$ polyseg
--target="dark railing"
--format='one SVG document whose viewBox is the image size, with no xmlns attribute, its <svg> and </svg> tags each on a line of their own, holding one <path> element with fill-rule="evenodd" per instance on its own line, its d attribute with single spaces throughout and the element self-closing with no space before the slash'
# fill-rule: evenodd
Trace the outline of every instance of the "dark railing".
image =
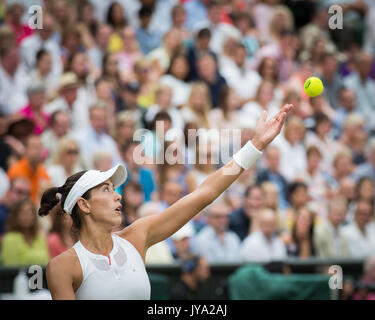
<svg viewBox="0 0 375 320">
<path fill-rule="evenodd" d="M 328 267 L 336 265 L 341 266 L 343 273 L 343 277 L 350 277 L 355 280 L 359 280 L 363 272 L 363 260 L 343 259 L 326 259 L 313 258 L 309 259 L 288 259 L 283 262 L 288 266 L 290 270 L 293 274 L 308 274 L 327 273 Z M 211 277 L 210 279 L 212 295 L 207 297 L 209 299 L 223 299 L 228 298 L 227 288 L 226 286 L 228 277 L 245 264 L 216 264 L 210 266 L 211 270 Z M 147 272 L 150 276 L 151 286 L 157 286 L 157 282 L 164 281 L 168 287 L 174 284 L 179 278 L 181 272 L 178 264 L 173 264 L 169 265 L 146 265 Z M 24 269 L 30 278 L 34 273 L 29 271 L 29 267 L 10 267 L 0 266 L 0 294 L 13 292 L 13 282 L 20 269 Z M 165 283 L 163 289 L 159 290 L 158 295 L 154 298 L 168 299 L 168 292 L 160 292 L 167 289 Z M 43 288 L 47 288 L 47 283 L 45 275 L 45 268 L 42 266 L 43 274 Z M 256 265 L 267 265 L 264 263 L 260 262 Z"/>
</svg>

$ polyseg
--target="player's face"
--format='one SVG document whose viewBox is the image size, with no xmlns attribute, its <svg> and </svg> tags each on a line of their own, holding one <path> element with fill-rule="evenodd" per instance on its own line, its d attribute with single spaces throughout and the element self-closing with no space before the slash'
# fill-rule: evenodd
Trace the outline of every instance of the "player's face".
<svg viewBox="0 0 375 320">
<path fill-rule="evenodd" d="M 122 220 L 122 207 L 120 202 L 121 200 L 121 195 L 116 192 L 114 188 L 113 184 L 109 179 L 96 187 L 92 189 L 91 194 L 90 200 L 87 201 L 90 207 L 90 216 L 93 221 L 108 226 L 108 228 L 112 228 L 117 226 L 121 224 Z"/>
</svg>

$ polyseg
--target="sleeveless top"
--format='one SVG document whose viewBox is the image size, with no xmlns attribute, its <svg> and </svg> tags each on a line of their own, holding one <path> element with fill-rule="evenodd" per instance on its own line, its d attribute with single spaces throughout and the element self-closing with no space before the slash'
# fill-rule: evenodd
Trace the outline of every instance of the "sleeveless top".
<svg viewBox="0 0 375 320">
<path fill-rule="evenodd" d="M 141 255 L 130 242 L 112 233 L 113 247 L 108 257 L 90 252 L 79 241 L 72 246 L 76 252 L 79 259 L 83 275 L 82 283 L 75 293 L 76 299 L 81 300 L 149 300 L 151 289 L 150 282 Z"/>
</svg>

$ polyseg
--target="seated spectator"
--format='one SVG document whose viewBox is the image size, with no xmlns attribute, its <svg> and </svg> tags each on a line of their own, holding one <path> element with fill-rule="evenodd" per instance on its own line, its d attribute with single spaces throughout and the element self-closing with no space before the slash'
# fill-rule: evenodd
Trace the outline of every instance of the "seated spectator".
<svg viewBox="0 0 375 320">
<path fill-rule="evenodd" d="M 258 170 L 257 175 L 257 183 L 261 184 L 264 182 L 269 181 L 275 184 L 278 190 L 278 201 L 279 205 L 282 210 L 287 208 L 288 204 L 287 200 L 288 186 L 287 182 L 283 175 L 281 175 L 280 170 L 280 150 L 275 146 L 271 145 L 266 148 L 264 152 L 265 160 L 265 168 Z"/>
<path fill-rule="evenodd" d="M 146 259 L 145 264 L 147 265 L 158 264 L 156 265 L 163 264 L 170 264 L 174 262 L 174 259 L 169 246 L 166 241 L 161 241 L 152 246 L 148 248 L 146 255 Z M 141 205 L 137 210 L 137 218 L 139 219 L 156 214 L 160 214 L 162 211 L 161 207 L 158 203 L 154 202 L 149 202 Z"/>
<path fill-rule="evenodd" d="M 71 117 L 72 122 L 72 126 L 74 130 L 82 129 L 84 127 L 89 124 L 88 106 L 86 103 L 78 99 L 78 91 L 79 85 L 77 76 L 71 72 L 65 72 L 61 77 L 59 81 L 58 92 L 58 96 L 51 102 L 45 106 L 45 111 L 51 114 L 57 111 L 63 111 L 68 112 Z"/>
<path fill-rule="evenodd" d="M 191 222 L 189 222 L 186 224 L 169 238 L 166 240 L 171 249 L 175 261 L 181 261 L 187 258 L 192 255 L 191 248 L 191 240 L 194 235 L 194 229 Z"/>
<path fill-rule="evenodd" d="M 20 113 L 28 119 L 34 122 L 34 133 L 39 135 L 43 133 L 43 132 L 47 127 L 49 123 L 50 116 L 43 110 L 46 98 L 46 89 L 45 85 L 41 82 L 33 82 L 28 86 L 27 91 L 29 102 L 25 107 L 20 110 Z"/>
<path fill-rule="evenodd" d="M 15 37 L 16 43 L 19 45 L 22 41 L 28 37 L 33 34 L 34 30 L 30 28 L 28 24 L 23 22 L 22 19 L 25 9 L 23 3 L 15 3 L 9 4 L 7 9 L 6 12 L 6 18 L 7 22 L 11 27 L 13 30 Z"/>
<path fill-rule="evenodd" d="M 206 299 L 203 288 L 206 281 L 210 278 L 211 274 L 209 264 L 205 258 L 199 256 L 193 255 L 188 257 L 181 261 L 181 274 L 178 282 L 171 287 L 169 291 L 169 298 L 172 300 L 194 300 L 199 299 L 199 297 Z"/>
<path fill-rule="evenodd" d="M 106 171 L 111 169 L 113 165 L 113 161 L 111 153 L 110 153 L 107 151 L 96 151 L 93 156 L 93 169 L 96 170 L 102 171 Z"/>
<path fill-rule="evenodd" d="M 367 162 L 362 164 L 357 167 L 354 173 L 354 176 L 357 182 L 360 178 L 365 176 L 370 177 L 374 182 L 375 180 L 375 138 L 371 138 L 369 142 L 368 143 L 366 150 L 366 156 Z"/>
<path fill-rule="evenodd" d="M 53 186 L 62 186 L 65 182 L 67 178 L 73 174 L 83 170 L 80 163 L 80 152 L 77 141 L 69 136 L 65 136 L 59 140 L 57 149 L 52 163 L 47 168 L 48 175 L 50 176 Z"/>
<path fill-rule="evenodd" d="M 258 228 L 257 222 L 254 221 L 259 214 L 264 204 L 264 195 L 262 190 L 259 185 L 249 186 L 244 195 L 243 203 L 241 208 L 233 211 L 229 217 L 229 229 L 237 234 L 242 242 L 250 233 Z"/>
<path fill-rule="evenodd" d="M 59 142 L 63 137 L 70 133 L 71 127 L 71 119 L 69 113 L 65 111 L 55 111 L 50 118 L 50 123 L 48 128 L 42 133 L 41 137 L 43 145 L 47 152 L 46 164 L 50 164 L 54 160 Z"/>
<path fill-rule="evenodd" d="M 273 143 L 279 148 L 280 152 L 280 172 L 286 179 L 289 183 L 293 181 L 298 175 L 306 169 L 306 154 L 305 147 L 303 143 L 305 131 L 305 127 L 303 123 L 298 117 L 292 116 L 286 121 L 283 134 L 277 137 Z"/>
<path fill-rule="evenodd" d="M 73 233 L 72 228 L 72 221 L 71 216 L 60 211 L 56 210 L 53 216 L 51 229 L 47 237 L 47 242 L 48 246 L 49 254 L 51 258 L 55 257 L 72 247 L 78 240 L 77 234 Z"/>
<path fill-rule="evenodd" d="M 354 221 L 349 224 L 345 227 L 343 231 L 344 235 L 348 238 L 349 244 L 349 250 L 351 258 L 360 258 L 362 259 L 367 257 L 375 252 L 375 227 L 373 222 L 372 224 L 373 214 L 373 204 L 365 200 L 358 200 L 354 216 Z"/>
<path fill-rule="evenodd" d="M 349 244 L 348 240 L 343 233 L 343 226 L 345 222 L 345 218 L 347 211 L 347 202 L 345 198 L 340 197 L 329 200 L 327 218 L 320 221 L 314 229 L 314 243 L 317 256 L 321 258 L 345 258 L 349 257 Z"/>
<path fill-rule="evenodd" d="M 343 127 L 345 120 L 349 114 L 355 112 L 356 106 L 356 93 L 352 90 L 343 86 L 338 92 L 338 105 L 336 111 L 336 116 L 332 121 L 336 131 L 335 134 L 335 138 L 339 138 L 341 135 Z"/>
<path fill-rule="evenodd" d="M 171 118 L 172 122 L 172 128 L 174 128 L 182 130 L 184 127 L 184 120 L 180 112 L 172 103 L 172 89 L 168 85 L 162 84 L 156 89 L 155 96 L 155 104 L 151 105 L 148 109 L 145 115 L 145 121 L 149 124 L 153 122 L 157 113 L 163 111 L 168 113 Z"/>
<path fill-rule="evenodd" d="M 154 78 L 154 70 L 153 66 L 151 62 L 145 59 L 140 59 L 142 60 L 137 61 L 134 67 L 134 69 L 136 76 L 136 81 L 140 86 L 137 98 L 137 103 L 139 107 L 147 108 L 151 105 L 155 103 L 155 91 L 157 87 L 156 83 L 153 78 Z"/>
<path fill-rule="evenodd" d="M 365 118 L 357 113 L 352 113 L 347 116 L 344 123 L 342 133 L 339 142 L 344 146 L 351 150 L 354 164 L 358 165 L 362 164 L 366 161 L 365 156 L 365 145 L 368 138 L 368 134 L 365 128 Z"/>
<path fill-rule="evenodd" d="M 153 50 L 148 53 L 147 57 L 154 65 L 157 71 L 160 76 L 164 74 L 170 67 L 171 59 L 174 55 L 180 52 L 182 48 L 182 39 L 180 38 L 180 34 L 177 30 L 172 28 L 164 34 L 163 38 L 163 42 L 161 46 Z"/>
<path fill-rule="evenodd" d="M 315 249 L 313 239 L 315 214 L 306 207 L 302 207 L 297 211 L 297 215 L 292 229 L 290 241 L 286 241 L 287 252 L 288 256 L 296 257 L 301 258 L 309 258 L 315 256 Z"/>
<path fill-rule="evenodd" d="M 106 21 L 108 25 L 112 27 L 112 33 L 109 40 L 108 47 L 108 51 L 115 53 L 119 52 L 123 49 L 122 32 L 124 28 L 127 24 L 127 21 L 124 13 L 124 9 L 120 2 L 113 2 L 109 7 L 107 13 Z"/>
<path fill-rule="evenodd" d="M 28 137 L 26 143 L 26 147 L 25 156 L 15 163 L 10 167 L 7 173 L 10 180 L 16 177 L 22 177 L 26 179 L 30 182 L 31 192 L 31 199 L 33 203 L 37 203 L 39 195 L 39 193 L 44 182 L 49 182 L 50 178 L 45 167 L 43 163 L 42 152 L 42 145 L 40 136 L 32 135 Z"/>
<path fill-rule="evenodd" d="M 37 264 L 38 265 L 46 265 L 50 259 L 46 240 L 44 236 L 41 232 L 38 223 L 37 215 L 35 207 L 29 200 L 24 200 L 19 202 L 14 206 L 7 222 L 6 230 L 7 231 L 3 238 L 2 247 L 2 261 L 5 266 L 25 266 Z"/>
<path fill-rule="evenodd" d="M 209 88 L 210 95 L 212 104 L 213 107 L 217 107 L 219 103 L 218 99 L 219 93 L 222 88 L 226 83 L 225 79 L 220 73 L 218 69 L 216 59 L 210 54 L 206 53 L 198 57 L 196 64 L 197 64 L 197 69 L 198 79 L 206 84 Z"/>
<path fill-rule="evenodd" d="M 2 238 L 5 233 L 5 229 L 7 221 L 11 211 L 16 204 L 20 201 L 28 199 L 30 196 L 30 182 L 25 178 L 20 177 L 16 177 L 11 179 L 9 183 L 9 187 L 7 191 L 0 201 L 0 244 L 2 239 Z"/>
<path fill-rule="evenodd" d="M 195 82 L 191 84 L 191 89 L 189 98 L 187 102 L 180 111 L 185 123 L 192 122 L 196 124 L 200 128 L 210 129 L 209 114 L 211 107 L 211 102 L 209 90 L 205 83 L 201 82 Z"/>
<path fill-rule="evenodd" d="M 184 54 L 179 53 L 174 55 L 171 59 L 170 65 L 167 71 L 160 79 L 160 83 L 168 85 L 172 88 L 172 104 L 177 107 L 182 107 L 188 100 L 190 95 L 191 89 L 191 85 L 186 82 L 189 71 L 189 66 L 187 58 Z"/>
<path fill-rule="evenodd" d="M 240 251 L 242 257 L 245 262 L 262 262 L 283 261 L 287 256 L 287 252 L 284 243 L 280 240 L 276 234 L 277 222 L 275 212 L 270 209 L 262 209 L 259 215 L 259 230 L 255 231 L 243 240 Z"/>
<path fill-rule="evenodd" d="M 307 186 L 310 199 L 310 208 L 313 208 L 315 212 L 319 213 L 319 217 L 324 217 L 326 214 L 326 194 L 328 186 L 324 175 L 322 171 L 321 162 L 322 158 L 322 154 L 320 150 L 315 145 L 311 145 L 313 146 L 308 147 L 306 151 L 307 165 L 306 170 L 299 175 L 297 179 L 304 182 Z"/>
<path fill-rule="evenodd" d="M 373 180 L 369 177 L 364 176 L 357 182 L 356 187 L 356 199 L 359 200 L 364 200 L 368 201 L 374 205 L 375 204 L 374 200 L 375 196 L 375 181 Z"/>
<path fill-rule="evenodd" d="M 240 245 L 240 239 L 233 231 L 229 231 L 228 227 L 230 208 L 223 203 L 214 203 L 208 208 L 207 221 L 207 225 L 201 229 L 197 235 L 193 239 L 192 251 L 197 254 L 206 258 L 210 264 L 221 263 L 235 263 L 240 261 L 239 251 Z"/>
<path fill-rule="evenodd" d="M 136 36 L 142 52 L 145 56 L 154 49 L 159 47 L 162 41 L 161 36 L 158 32 L 151 29 L 150 24 L 153 13 L 153 9 L 148 6 L 142 6 L 139 10 L 138 14 L 139 20 L 139 26 L 136 31 Z"/>
<path fill-rule="evenodd" d="M 107 132 L 107 112 L 106 105 L 100 104 L 99 103 L 90 107 L 90 124 L 88 127 L 76 132 L 75 137 L 79 145 L 85 168 L 93 168 L 93 156 L 96 150 L 106 151 L 112 154 L 113 166 L 123 161 L 118 151 L 116 143 L 113 139 Z"/>
<path fill-rule="evenodd" d="M 122 200 L 123 206 L 122 211 L 123 217 L 122 226 L 118 228 L 120 228 L 120 230 L 128 226 L 138 219 L 137 211 L 143 203 L 144 199 L 142 189 L 138 183 L 133 181 L 129 181 L 123 189 L 122 194 Z"/>
<path fill-rule="evenodd" d="M 133 141 L 133 137 L 136 130 L 136 122 L 134 118 L 131 113 L 132 112 L 126 111 L 122 111 L 117 113 L 112 135 L 117 144 L 118 151 L 121 154 L 123 150 L 127 145 Z"/>
<path fill-rule="evenodd" d="M 222 75 L 230 87 L 234 88 L 237 94 L 241 100 L 241 105 L 242 105 L 252 100 L 255 96 L 257 89 L 261 82 L 261 78 L 257 72 L 249 68 L 246 62 L 247 60 L 247 53 L 245 45 L 241 44 L 237 44 L 235 47 L 233 60 L 225 64 L 220 70 Z"/>
</svg>

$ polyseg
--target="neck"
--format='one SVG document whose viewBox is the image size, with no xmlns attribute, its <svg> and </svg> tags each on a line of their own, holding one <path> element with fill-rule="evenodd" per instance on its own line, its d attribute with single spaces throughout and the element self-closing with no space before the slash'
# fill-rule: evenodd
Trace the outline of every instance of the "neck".
<svg viewBox="0 0 375 320">
<path fill-rule="evenodd" d="M 97 228 L 95 226 L 91 226 L 83 225 L 81 232 L 81 238 L 80 240 L 83 246 L 93 253 L 108 256 L 111 251 L 113 247 L 113 243 L 110 230 L 106 230 Z"/>
</svg>

